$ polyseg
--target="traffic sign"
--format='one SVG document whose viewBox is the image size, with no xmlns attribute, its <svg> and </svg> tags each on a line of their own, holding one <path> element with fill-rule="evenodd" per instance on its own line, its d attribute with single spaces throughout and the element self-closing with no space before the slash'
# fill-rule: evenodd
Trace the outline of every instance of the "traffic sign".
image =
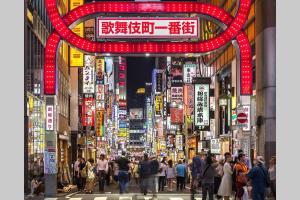
<svg viewBox="0 0 300 200">
<path fill-rule="evenodd" d="M 247 114 L 246 114 L 242 112 L 243 113 L 239 113 L 237 116 L 237 121 L 242 124 L 246 123 L 248 121 L 247 116 Z"/>
</svg>

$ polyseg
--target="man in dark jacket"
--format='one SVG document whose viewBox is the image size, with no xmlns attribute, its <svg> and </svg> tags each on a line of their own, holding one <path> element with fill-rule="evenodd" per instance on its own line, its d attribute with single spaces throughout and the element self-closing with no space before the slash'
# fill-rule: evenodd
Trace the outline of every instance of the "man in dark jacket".
<svg viewBox="0 0 300 200">
<path fill-rule="evenodd" d="M 148 154 L 144 154 L 144 159 L 139 163 L 138 170 L 139 175 L 141 184 L 141 193 L 144 193 L 142 194 L 147 195 L 147 193 L 149 185 L 150 168 L 150 163 L 148 159 Z"/>
<path fill-rule="evenodd" d="M 218 163 L 214 161 L 213 160 L 212 156 L 209 154 L 208 154 L 203 165 L 202 166 L 201 180 L 202 188 L 202 195 L 203 193 L 202 199 L 205 200 L 206 200 L 207 194 L 207 192 L 209 196 L 209 200 L 213 200 L 214 198 L 214 181 L 215 169 L 218 165 Z"/>
<path fill-rule="evenodd" d="M 150 163 L 150 175 L 149 179 L 151 188 L 153 194 L 153 198 L 157 198 L 158 188 L 158 177 L 159 163 L 156 156 L 152 156 Z"/>
</svg>

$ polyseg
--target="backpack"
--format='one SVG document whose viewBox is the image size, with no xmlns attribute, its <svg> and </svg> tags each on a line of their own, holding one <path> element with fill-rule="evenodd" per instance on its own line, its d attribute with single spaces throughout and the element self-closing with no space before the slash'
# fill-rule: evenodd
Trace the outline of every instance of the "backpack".
<svg viewBox="0 0 300 200">
<path fill-rule="evenodd" d="M 159 164 L 157 160 L 152 160 L 154 161 L 150 161 L 150 167 L 152 176 L 153 174 L 157 174 L 159 169 Z"/>
</svg>

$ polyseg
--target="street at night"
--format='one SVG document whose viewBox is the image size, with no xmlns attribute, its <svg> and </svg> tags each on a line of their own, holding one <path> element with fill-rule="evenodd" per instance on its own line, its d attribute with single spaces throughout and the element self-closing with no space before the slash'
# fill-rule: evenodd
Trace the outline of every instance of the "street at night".
<svg viewBox="0 0 300 200">
<path fill-rule="evenodd" d="M 271 0 L 251 0 L 137 1 L 46 0 L 25 0 L 25 23 L 24 122 L 24 199 L 29 200 L 47 199 L 52 200 L 140 200 L 152 199 L 185 200 L 223 199 L 250 200 L 276 199 L 276 92 L 275 41 L 276 23 L 275 18 L 276 2 Z"/>
</svg>

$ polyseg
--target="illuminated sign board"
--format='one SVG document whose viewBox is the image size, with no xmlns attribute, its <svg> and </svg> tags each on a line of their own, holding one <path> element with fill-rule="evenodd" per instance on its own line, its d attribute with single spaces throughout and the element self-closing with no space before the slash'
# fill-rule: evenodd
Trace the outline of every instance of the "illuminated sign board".
<svg viewBox="0 0 300 200">
<path fill-rule="evenodd" d="M 96 32 L 99 39 L 106 38 L 179 38 L 177 37 L 186 38 L 198 38 L 199 28 L 199 18 L 159 18 L 155 17 L 139 18 L 114 18 L 98 17 L 97 20 L 97 28 Z"/>
</svg>

